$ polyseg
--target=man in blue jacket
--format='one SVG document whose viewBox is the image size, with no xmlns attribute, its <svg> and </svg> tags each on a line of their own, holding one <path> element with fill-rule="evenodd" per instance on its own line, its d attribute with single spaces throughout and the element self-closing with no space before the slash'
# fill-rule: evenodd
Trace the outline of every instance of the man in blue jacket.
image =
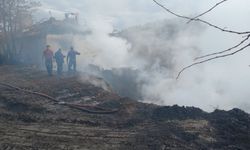
<svg viewBox="0 0 250 150">
<path fill-rule="evenodd" d="M 67 59 L 68 67 L 68 71 L 70 72 L 74 71 L 72 72 L 76 72 L 76 55 L 80 55 L 80 53 L 76 51 L 75 51 L 73 47 L 71 47 L 69 53 L 68 51 Z M 73 70 L 72 68 L 73 66 Z"/>
<path fill-rule="evenodd" d="M 64 58 L 65 56 L 63 54 L 61 49 L 59 49 L 55 54 L 54 58 L 56 59 L 57 67 L 57 74 L 60 75 L 62 74 L 63 68 Z"/>
</svg>

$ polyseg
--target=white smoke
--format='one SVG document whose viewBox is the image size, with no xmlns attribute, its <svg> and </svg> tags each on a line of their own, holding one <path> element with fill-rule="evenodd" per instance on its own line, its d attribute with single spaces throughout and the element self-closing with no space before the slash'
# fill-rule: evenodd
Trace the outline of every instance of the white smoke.
<svg viewBox="0 0 250 150">
<path fill-rule="evenodd" d="M 82 18 L 92 32 L 91 35 L 84 37 L 75 36 L 72 41 L 75 48 L 83 54 L 78 59 L 83 71 L 88 64 L 95 64 L 103 68 L 109 69 L 124 67 L 141 70 L 136 81 L 141 84 L 140 89 L 142 93 L 144 101 L 165 105 L 171 105 L 176 104 L 200 107 L 205 110 L 210 111 L 217 107 L 221 109 L 230 109 L 236 106 L 250 112 L 250 104 L 248 98 L 250 95 L 248 91 L 250 87 L 248 83 L 250 73 L 248 66 L 250 54 L 239 55 L 229 59 L 229 58 L 195 67 L 184 73 L 179 80 L 175 80 L 176 75 L 181 68 L 191 63 L 193 58 L 201 54 L 227 48 L 241 39 L 222 34 L 219 34 L 212 29 L 205 29 L 201 26 L 196 24 L 187 24 L 176 20 L 156 21 L 169 16 L 152 2 L 146 2 L 143 0 L 137 2 L 112 0 L 101 2 L 97 0 L 74 3 L 64 0 L 58 6 L 58 2 L 46 2 L 54 5 L 53 9 L 58 9 L 72 11 L 76 11 L 81 12 Z M 208 16 L 208 19 L 213 20 L 223 26 L 223 22 L 232 23 L 235 18 L 238 22 L 242 22 L 241 17 L 236 16 L 235 12 L 231 15 L 233 18 L 227 17 L 233 8 L 237 6 L 240 15 L 249 14 L 249 9 L 245 8 L 241 9 L 243 3 L 250 3 L 246 0 L 238 0 L 237 5 L 230 3 L 225 5 L 219 12 L 215 11 L 219 17 Z M 184 1 L 190 5 L 187 8 L 182 5 L 175 6 L 182 1 L 169 1 L 168 5 L 173 9 L 183 13 L 196 13 L 207 8 L 207 1 L 193 2 Z M 117 29 L 126 28 L 134 25 L 138 25 L 138 27 L 122 33 L 121 37 L 109 35 Z M 249 23 L 244 21 L 244 25 L 238 23 L 234 27 L 235 30 L 237 26 L 246 28 Z M 155 23 L 144 26 L 147 22 L 155 22 Z M 209 2 L 210 5 L 216 1 Z M 179 10 L 184 7 L 183 11 Z M 80 8 L 84 8 L 83 12 Z M 194 10 L 198 12 L 191 12 Z"/>
<path fill-rule="evenodd" d="M 95 19 L 92 18 L 88 23 L 88 25 L 92 33 L 91 35 L 87 36 L 87 37 L 84 44 L 78 45 L 81 47 L 85 47 L 86 44 L 89 47 L 86 47 L 87 51 L 92 53 L 92 61 L 87 63 L 92 63 L 99 66 L 106 68 L 126 67 L 130 67 L 129 60 L 129 54 L 128 50 L 130 46 L 125 40 L 119 38 L 111 37 L 109 34 L 113 32 L 113 22 L 112 18 L 104 18 L 100 17 L 96 17 Z M 84 58 L 84 53 L 83 56 Z"/>
</svg>

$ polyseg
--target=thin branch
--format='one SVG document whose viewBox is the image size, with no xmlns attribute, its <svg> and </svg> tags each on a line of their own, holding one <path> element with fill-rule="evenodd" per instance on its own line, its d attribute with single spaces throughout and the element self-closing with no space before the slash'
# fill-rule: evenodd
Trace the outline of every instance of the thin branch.
<svg viewBox="0 0 250 150">
<path fill-rule="evenodd" d="M 172 11 L 160 3 L 155 0 L 153 0 L 156 4 L 162 8 L 167 12 L 177 17 L 191 21 L 201 22 L 202 23 L 219 30 L 223 32 L 224 32 L 241 35 L 246 35 L 247 33 L 247 37 L 238 44 L 226 50 L 219 52 L 210 54 L 203 56 L 201 56 L 201 58 L 205 58 L 206 57 L 215 55 L 222 54 L 226 52 L 230 51 L 236 48 L 237 48 L 243 44 L 249 39 L 250 35 L 250 31 L 238 32 L 240 31 L 227 30 L 226 28 L 222 28 L 206 21 L 198 18 L 199 17 L 211 11 L 219 5 L 223 3 L 228 0 L 223 0 L 215 5 L 215 6 L 211 8 L 207 11 L 201 14 L 194 18 L 192 18 L 182 15 L 176 13 Z M 183 68 L 178 74 L 176 78 L 177 80 L 183 72 L 188 69 L 196 65 L 198 65 L 212 60 L 233 55 L 244 50 L 248 47 L 250 46 L 250 43 L 245 46 L 235 51 L 228 54 L 221 55 L 206 59 L 202 61 L 196 62 L 188 66 Z M 199 57 L 198 59 L 200 59 Z"/>
<path fill-rule="evenodd" d="M 180 75 L 186 70 L 187 70 L 187 69 L 200 64 L 210 61 L 216 59 L 229 56 L 233 55 L 244 50 L 248 47 L 250 46 L 250 43 L 245 46 L 239 49 L 238 50 L 228 54 L 217 56 L 211 58 L 201 61 L 194 63 L 184 68 L 179 72 L 177 77 L 175 78 L 178 79 L 179 79 Z"/>
<path fill-rule="evenodd" d="M 155 0 L 153 0 L 157 5 L 161 7 L 166 11 L 171 14 L 177 17 L 189 20 L 194 20 L 192 21 L 200 22 L 207 25 L 219 30 L 223 32 L 231 33 L 236 34 L 242 35 L 243 34 L 250 34 L 250 31 L 242 32 L 235 31 L 231 30 L 226 30 L 228 29 L 222 28 L 220 27 L 210 23 L 204 20 L 197 18 L 196 19 L 181 15 L 174 12 L 164 6 Z"/>
<path fill-rule="evenodd" d="M 215 55 L 221 54 L 232 50 L 236 48 L 237 48 L 243 44 L 250 38 L 250 34 L 248 35 L 247 36 L 247 37 L 239 43 L 236 45 L 232 47 L 225 50 L 213 53 L 212 53 L 205 55 L 197 57 L 194 59 L 195 61 L 200 59 Z"/>
<path fill-rule="evenodd" d="M 221 4 L 229 0 L 223 0 L 217 3 L 212 7 L 206 11 L 202 13 L 199 15 L 198 15 L 187 22 L 188 23 L 189 23 L 195 19 L 196 19 L 208 13 L 214 9 Z"/>
</svg>

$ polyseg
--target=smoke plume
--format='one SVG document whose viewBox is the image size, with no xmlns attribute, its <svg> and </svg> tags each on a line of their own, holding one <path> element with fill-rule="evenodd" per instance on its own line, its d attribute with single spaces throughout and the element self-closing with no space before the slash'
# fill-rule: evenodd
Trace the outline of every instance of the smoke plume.
<svg viewBox="0 0 250 150">
<path fill-rule="evenodd" d="M 216 108 L 223 109 L 231 109 L 236 106 L 250 112 L 250 105 L 248 101 L 249 94 L 248 90 L 250 87 L 247 83 L 250 73 L 246 71 L 248 67 L 241 64 L 248 64 L 249 54 L 237 56 L 230 60 L 226 59 L 219 61 L 213 62 L 208 65 L 203 65 L 192 68 L 183 74 L 179 80 L 174 79 L 178 72 L 183 67 L 191 63 L 194 57 L 204 53 L 203 49 L 213 49 L 213 51 L 219 50 L 231 46 L 232 41 L 239 40 L 216 33 L 196 23 L 187 24 L 177 19 L 171 19 L 159 21 L 169 15 L 159 13 L 159 8 L 152 3 L 146 3 L 142 0 L 135 3 L 130 1 L 121 3 L 114 0 L 110 0 L 104 3 L 94 0 L 90 2 L 85 1 L 81 3 L 70 3 L 63 0 L 59 7 L 57 3 L 51 7 L 44 10 L 70 8 L 66 11 L 76 11 L 81 12 L 80 22 L 83 30 L 87 28 L 91 31 L 91 34 L 83 36 L 75 36 L 70 37 L 71 44 L 82 54 L 78 59 L 78 67 L 81 71 L 91 73 L 102 77 L 111 84 L 114 90 L 123 96 L 127 96 L 135 98 L 141 101 L 163 105 L 171 105 L 175 104 L 200 107 L 205 110 L 210 111 Z M 194 5 L 201 6 L 200 9 L 207 7 L 207 2 L 199 2 L 195 1 Z M 63 12 L 56 11 L 56 17 L 63 16 Z M 230 19 L 212 18 L 219 22 Z M 187 12 L 193 11 L 193 7 L 190 6 Z M 174 6 L 174 2 L 171 1 L 170 6 Z M 84 11 L 80 10 L 84 7 Z M 207 35 L 205 39 L 203 35 Z M 43 0 L 48 3 L 53 3 Z M 113 5 L 107 5 L 112 3 Z M 241 72 L 241 74 L 236 73 Z"/>
</svg>

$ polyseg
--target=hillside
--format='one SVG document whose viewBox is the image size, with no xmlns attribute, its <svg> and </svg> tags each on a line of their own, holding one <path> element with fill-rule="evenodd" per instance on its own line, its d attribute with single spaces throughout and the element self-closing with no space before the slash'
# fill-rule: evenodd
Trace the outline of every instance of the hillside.
<svg viewBox="0 0 250 150">
<path fill-rule="evenodd" d="M 223 149 L 228 150 L 240 149 L 245 150 L 250 149 L 250 115 L 238 109 L 234 109 L 229 111 L 217 110 L 211 113 L 205 112 L 198 108 L 191 107 L 169 106 L 159 106 L 151 104 L 144 104 L 128 98 L 124 98 L 112 92 L 109 86 L 102 79 L 85 74 L 69 75 L 47 77 L 46 73 L 31 67 L 13 66 L 0 66 L 0 149 L 3 150 L 62 150 L 122 150 L 138 150 L 199 149 Z"/>
</svg>

